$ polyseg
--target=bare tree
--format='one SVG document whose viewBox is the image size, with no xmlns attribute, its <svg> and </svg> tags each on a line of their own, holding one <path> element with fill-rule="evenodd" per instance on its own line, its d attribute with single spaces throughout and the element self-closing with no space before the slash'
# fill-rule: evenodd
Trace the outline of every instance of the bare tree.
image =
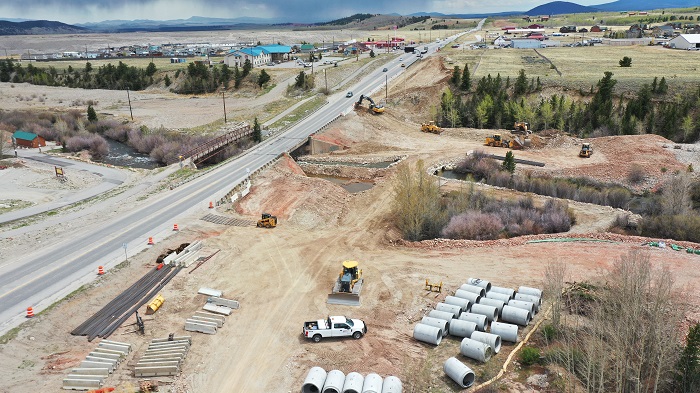
<svg viewBox="0 0 700 393">
<path fill-rule="evenodd" d="M 4 155 L 6 150 L 10 144 L 9 141 L 8 133 L 4 130 L 0 130 L 0 159 L 2 159 Z"/>
<path fill-rule="evenodd" d="M 691 180 L 689 174 L 686 172 L 680 172 L 669 179 L 664 186 L 662 194 L 662 212 L 666 215 L 677 215 L 686 214 L 692 207 L 690 196 L 690 188 Z"/>
<path fill-rule="evenodd" d="M 396 220 L 396 225 L 402 232 L 405 238 L 409 240 L 420 240 L 437 236 L 446 219 L 446 212 L 440 207 L 440 196 L 439 185 L 436 179 L 427 174 L 423 162 L 419 160 L 414 169 L 408 164 L 400 166 L 398 170 L 394 186 L 395 196 L 393 210 Z"/>
</svg>

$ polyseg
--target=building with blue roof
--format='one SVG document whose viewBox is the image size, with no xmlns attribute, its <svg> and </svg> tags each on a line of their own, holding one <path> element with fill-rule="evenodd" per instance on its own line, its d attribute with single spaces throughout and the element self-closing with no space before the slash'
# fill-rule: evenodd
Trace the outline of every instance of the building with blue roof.
<svg viewBox="0 0 700 393">
<path fill-rule="evenodd" d="M 287 61 L 291 50 L 291 46 L 279 45 L 268 45 L 264 46 L 258 46 L 250 48 L 243 48 L 235 50 L 231 50 L 228 55 L 225 56 L 224 63 L 231 67 L 237 66 L 242 67 L 246 60 L 250 60 L 253 67 L 264 65 L 271 62 L 278 62 Z"/>
</svg>

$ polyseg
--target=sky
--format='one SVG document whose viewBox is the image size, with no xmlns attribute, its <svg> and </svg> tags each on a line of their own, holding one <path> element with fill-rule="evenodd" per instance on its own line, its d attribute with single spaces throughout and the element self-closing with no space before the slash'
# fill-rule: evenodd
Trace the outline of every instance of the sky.
<svg viewBox="0 0 700 393">
<path fill-rule="evenodd" d="M 117 20 L 149 19 L 154 20 L 186 19 L 193 16 L 232 18 L 244 16 L 267 18 L 282 18 L 289 22 L 325 21 L 348 16 L 357 13 L 398 13 L 404 15 L 416 12 L 464 13 L 465 14 L 510 11 L 526 11 L 551 0 L 504 0 L 496 1 L 474 0 L 288 0 L 125 0 L 0 0 L 0 20 L 6 18 L 19 18 L 37 20 L 51 20 L 71 24 Z M 578 4 L 587 5 L 606 3 L 614 0 L 572 0 Z"/>
</svg>

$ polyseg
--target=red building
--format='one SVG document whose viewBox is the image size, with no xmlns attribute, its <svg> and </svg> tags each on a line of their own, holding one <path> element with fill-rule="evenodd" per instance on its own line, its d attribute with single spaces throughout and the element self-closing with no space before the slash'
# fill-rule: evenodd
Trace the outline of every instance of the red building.
<svg viewBox="0 0 700 393">
<path fill-rule="evenodd" d="M 12 138 L 14 142 L 17 146 L 32 148 L 37 148 L 42 146 L 46 146 L 46 142 L 44 138 L 33 133 L 21 131 L 17 131 L 13 134 Z"/>
</svg>

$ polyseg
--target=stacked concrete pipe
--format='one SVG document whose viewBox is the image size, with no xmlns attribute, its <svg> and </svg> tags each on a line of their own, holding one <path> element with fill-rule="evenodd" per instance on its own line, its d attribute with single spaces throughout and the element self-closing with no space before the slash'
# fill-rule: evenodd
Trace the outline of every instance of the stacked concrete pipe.
<svg viewBox="0 0 700 393">
<path fill-rule="evenodd" d="M 435 310 L 440 311 L 453 313 L 454 318 L 458 318 L 462 311 L 462 307 L 445 303 L 440 302 L 442 303 L 437 303 Z"/>
<path fill-rule="evenodd" d="M 435 345 L 439 345 L 443 337 L 443 331 L 439 328 L 432 326 L 419 323 L 414 327 L 413 337 L 417 340 L 431 344 Z"/>
<path fill-rule="evenodd" d="M 464 320 L 453 319 L 449 326 L 449 334 L 454 336 L 461 337 L 470 337 L 473 332 L 477 330 L 477 324 L 473 322 Z"/>
<path fill-rule="evenodd" d="M 488 292 L 498 293 L 507 295 L 512 299 L 514 298 L 516 291 L 510 288 L 496 286 L 492 286 L 490 291 Z"/>
<path fill-rule="evenodd" d="M 493 353 L 492 348 L 487 344 L 474 340 L 470 338 L 464 338 L 461 343 L 460 348 L 460 352 L 463 356 L 482 362 L 486 362 L 492 357 Z"/>
<path fill-rule="evenodd" d="M 455 296 L 461 298 L 466 299 L 472 304 L 477 303 L 481 297 L 480 295 L 475 293 L 460 289 L 458 289 L 455 294 Z"/>
<path fill-rule="evenodd" d="M 484 297 L 486 295 L 486 291 L 484 288 L 477 286 L 469 284 L 462 284 L 459 289 L 462 290 L 478 294 L 480 297 Z"/>
<path fill-rule="evenodd" d="M 454 314 L 450 312 L 441 311 L 437 310 L 431 310 L 428 314 L 429 317 L 446 320 L 448 322 L 452 320 L 454 316 Z"/>
<path fill-rule="evenodd" d="M 338 370 L 331 370 L 327 375 L 324 383 L 322 393 L 342 393 L 342 389 L 345 381 L 345 375 L 342 371 Z"/>
<path fill-rule="evenodd" d="M 495 322 L 491 324 L 490 331 L 492 334 L 500 336 L 503 341 L 507 341 L 515 343 L 518 341 L 518 327 L 517 325 L 499 322 Z"/>
<path fill-rule="evenodd" d="M 507 294 L 498 293 L 491 291 L 486 294 L 486 297 L 491 299 L 498 300 L 499 300 L 507 304 L 509 300 L 511 300 L 510 296 L 506 295 Z"/>
<path fill-rule="evenodd" d="M 382 387 L 381 393 L 402 393 L 402 384 L 399 378 L 393 376 L 389 376 L 384 379 Z"/>
<path fill-rule="evenodd" d="M 443 369 L 446 375 L 447 375 L 461 387 L 463 388 L 467 388 L 473 385 L 475 379 L 475 375 L 473 371 L 468 367 L 454 357 L 450 357 L 444 364 Z"/>
<path fill-rule="evenodd" d="M 511 306 L 506 305 L 503 309 L 501 315 L 502 321 L 511 323 L 523 326 L 527 326 L 530 321 L 532 317 L 531 313 L 529 311 Z"/>
<path fill-rule="evenodd" d="M 533 303 L 535 307 L 535 312 L 538 312 L 541 305 L 541 298 L 531 295 L 523 294 L 518 292 L 515 296 L 515 300 L 525 301 Z"/>
<path fill-rule="evenodd" d="M 540 298 L 542 297 L 542 290 L 535 288 L 523 286 L 519 286 L 518 293 L 530 295 Z"/>
<path fill-rule="evenodd" d="M 470 308 L 471 304 L 469 300 L 454 296 L 446 296 L 444 303 L 452 305 L 456 305 L 461 307 L 463 313 L 464 312 L 468 312 Z"/>
<path fill-rule="evenodd" d="M 443 337 L 447 336 L 449 331 L 450 321 L 445 320 L 426 316 L 422 318 L 421 323 L 427 325 L 436 327 L 441 329 L 443 333 Z"/>
<path fill-rule="evenodd" d="M 312 367 L 306 377 L 301 391 L 303 393 L 320 393 L 324 385 L 327 375 L 326 371 L 320 367 Z"/>
<path fill-rule="evenodd" d="M 484 288 L 487 293 L 491 290 L 491 284 L 489 281 L 477 278 L 469 278 L 467 281 L 468 284 L 475 285 Z"/>
<path fill-rule="evenodd" d="M 497 321 L 499 313 L 497 308 L 495 307 L 482 304 L 473 304 L 471 308 L 471 313 L 480 314 L 486 316 L 489 322 Z"/>
<path fill-rule="evenodd" d="M 364 381 L 364 377 L 360 374 L 356 372 L 351 372 L 346 376 L 345 381 L 343 387 L 342 393 L 361 393 Z"/>
<path fill-rule="evenodd" d="M 468 313 L 462 313 L 459 318 L 461 320 L 470 321 L 476 323 L 477 327 L 477 330 L 481 331 L 485 331 L 485 330 L 488 325 L 488 320 L 486 316 L 479 314 L 475 314 L 470 312 Z"/>
<path fill-rule="evenodd" d="M 503 307 L 506 303 L 500 300 L 484 297 L 479 300 L 479 304 L 491 306 L 496 307 L 498 311 L 498 315 L 500 316 L 501 311 Z"/>
<path fill-rule="evenodd" d="M 486 344 L 490 346 L 494 354 L 499 353 L 501 346 L 501 337 L 498 335 L 490 333 L 476 331 L 469 337 L 473 340 L 481 342 Z"/>
<path fill-rule="evenodd" d="M 382 387 L 383 381 L 382 377 L 375 373 L 370 373 L 365 377 L 362 392 L 360 393 L 382 393 Z"/>
<path fill-rule="evenodd" d="M 509 307 L 510 306 L 524 309 L 528 311 L 533 315 L 534 315 L 535 311 L 535 304 L 531 302 L 528 301 L 518 300 L 513 299 L 508 302 Z"/>
</svg>

